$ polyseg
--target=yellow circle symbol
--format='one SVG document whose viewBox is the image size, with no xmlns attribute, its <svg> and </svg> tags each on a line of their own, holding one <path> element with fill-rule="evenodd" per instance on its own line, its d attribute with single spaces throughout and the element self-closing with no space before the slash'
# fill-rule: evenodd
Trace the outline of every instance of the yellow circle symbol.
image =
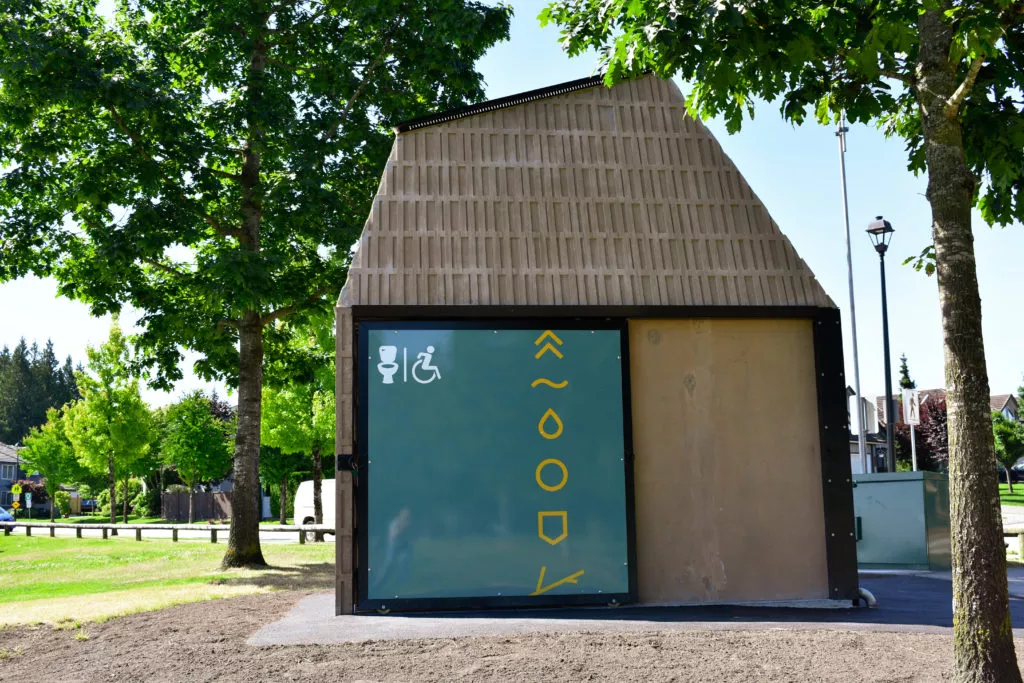
<svg viewBox="0 0 1024 683">
<path fill-rule="evenodd" d="M 556 439 L 563 433 L 563 423 L 553 409 L 549 408 L 543 415 L 538 424 L 538 430 L 541 436 L 547 439 L 552 440 Z M 545 430 L 545 423 L 549 420 L 553 420 L 558 427 L 554 432 L 549 432 Z"/>
<path fill-rule="evenodd" d="M 535 474 L 538 485 L 544 490 L 552 492 L 557 491 L 563 488 L 567 482 L 568 476 L 568 471 L 566 465 L 559 460 L 551 458 L 543 460 L 538 466 Z M 550 486 L 545 483 L 542 478 L 542 472 L 545 467 L 551 464 L 557 465 L 561 470 L 561 480 L 556 486 Z"/>
</svg>

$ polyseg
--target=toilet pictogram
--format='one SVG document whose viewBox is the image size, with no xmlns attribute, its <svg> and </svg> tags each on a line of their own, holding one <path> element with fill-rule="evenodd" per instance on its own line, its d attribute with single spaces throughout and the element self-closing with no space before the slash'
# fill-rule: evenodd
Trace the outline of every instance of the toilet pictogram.
<svg viewBox="0 0 1024 683">
<path fill-rule="evenodd" d="M 433 345 L 428 345 L 425 350 L 416 354 L 416 360 L 410 368 L 408 364 L 409 350 L 406 346 L 401 348 L 402 356 L 400 363 L 398 359 L 399 346 L 383 345 L 378 347 L 378 360 L 376 367 L 382 378 L 382 384 L 388 385 L 395 384 L 397 374 L 401 369 L 401 382 L 408 383 L 410 374 L 415 382 L 421 384 L 429 384 L 442 378 L 441 370 L 433 363 L 434 355 L 437 350 Z"/>
</svg>

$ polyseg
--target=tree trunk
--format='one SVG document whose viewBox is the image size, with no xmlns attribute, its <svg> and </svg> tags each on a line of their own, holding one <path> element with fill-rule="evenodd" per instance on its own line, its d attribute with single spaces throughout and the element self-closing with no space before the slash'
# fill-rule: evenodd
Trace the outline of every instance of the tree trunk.
<svg viewBox="0 0 1024 683">
<path fill-rule="evenodd" d="M 287 522 L 287 477 L 282 477 L 280 488 L 279 517 L 279 523 L 284 526 Z"/>
<path fill-rule="evenodd" d="M 114 458 L 112 452 L 108 454 L 108 481 L 110 512 L 110 523 L 115 525 L 117 520 L 116 509 L 116 477 L 114 467 Z M 117 529 L 111 529 L 111 535 L 117 536 Z"/>
<path fill-rule="evenodd" d="M 50 522 L 53 523 L 55 522 L 55 497 L 51 495 L 50 500 Z"/>
<path fill-rule="evenodd" d="M 128 524 L 128 485 L 130 476 L 126 475 L 124 481 L 122 501 L 123 515 L 123 523 Z"/>
<path fill-rule="evenodd" d="M 1004 466 L 1004 470 L 1006 474 L 1008 489 L 1008 494 L 1013 494 L 1012 480 L 1011 475 L 1011 471 L 1009 467 Z"/>
<path fill-rule="evenodd" d="M 927 197 L 931 206 L 940 304 L 942 315 L 948 421 L 954 629 L 954 679 L 959 682 L 1021 682 L 1016 662 L 1009 610 L 1006 568 L 997 478 L 993 476 L 994 446 L 990 416 L 989 395 L 970 211 L 976 182 L 966 163 L 959 112 L 947 112 L 947 103 L 959 85 L 955 66 L 949 58 L 954 32 L 943 20 L 943 11 L 949 8 L 948 1 L 921 11 L 919 22 L 920 39 L 916 91 L 922 117 L 928 175 Z"/>
<path fill-rule="evenodd" d="M 239 330 L 241 359 L 238 392 L 238 424 L 233 467 L 232 518 L 227 551 L 222 563 L 223 567 L 266 566 L 261 550 L 259 534 L 259 495 L 260 491 L 258 471 L 260 440 L 262 365 L 262 327 L 257 314 L 249 312 Z"/>
<path fill-rule="evenodd" d="M 188 523 L 190 524 L 194 523 L 194 485 L 189 485 L 189 498 L 188 519 Z"/>
<path fill-rule="evenodd" d="M 322 466 L 322 456 L 320 444 L 316 443 L 312 449 L 313 469 L 313 484 L 314 522 L 319 525 L 323 523 L 322 488 L 322 481 L 323 477 Z M 324 542 L 324 533 L 319 531 L 314 534 L 315 542 Z"/>
<path fill-rule="evenodd" d="M 238 323 L 239 345 L 238 423 L 233 467 L 232 518 L 227 552 L 222 563 L 222 567 L 267 566 L 261 551 L 259 535 L 260 491 L 258 469 L 260 446 L 261 402 L 263 349 L 262 329 L 264 324 L 259 311 L 249 308 Z M 250 27 L 254 38 L 244 98 L 248 128 L 242 148 L 242 167 L 240 177 L 242 226 L 239 235 L 239 246 L 243 253 L 243 262 L 255 257 L 260 251 L 260 226 L 262 214 L 262 190 L 260 186 L 260 169 L 263 134 L 261 126 L 263 83 L 268 48 L 265 40 L 266 18 L 262 18 L 262 24 Z M 251 17 L 265 17 L 253 2 Z"/>
</svg>

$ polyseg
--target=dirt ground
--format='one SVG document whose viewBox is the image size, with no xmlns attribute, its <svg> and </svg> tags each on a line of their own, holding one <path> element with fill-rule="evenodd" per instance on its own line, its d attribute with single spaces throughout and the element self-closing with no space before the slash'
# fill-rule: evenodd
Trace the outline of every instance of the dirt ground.
<svg viewBox="0 0 1024 683">
<path fill-rule="evenodd" d="M 284 616 L 296 601 L 311 593 L 294 591 L 181 605 L 156 612 L 137 614 L 83 627 L 80 631 L 56 630 L 49 626 L 0 630 L 0 680 L 24 683 L 35 681 L 313 681 L 710 681 L 721 683 L 736 681 L 938 681 L 950 679 L 952 643 L 950 635 L 821 630 L 690 630 L 656 633 L 581 633 L 404 641 L 382 641 L 338 646 L 254 648 L 244 641 L 261 626 Z M 1024 652 L 1024 638 L 1017 643 L 1018 654 Z"/>
</svg>

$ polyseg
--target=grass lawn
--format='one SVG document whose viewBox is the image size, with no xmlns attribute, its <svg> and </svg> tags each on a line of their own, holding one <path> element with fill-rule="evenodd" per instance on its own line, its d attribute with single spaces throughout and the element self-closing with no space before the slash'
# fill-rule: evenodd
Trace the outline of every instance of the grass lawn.
<svg viewBox="0 0 1024 683">
<path fill-rule="evenodd" d="M 1002 505 L 1020 506 L 1024 506 L 1024 482 L 1019 483 L 1015 483 L 1013 495 L 1009 493 L 1007 484 L 1003 483 L 999 483 L 999 489 L 1000 501 Z"/>
<path fill-rule="evenodd" d="M 227 546 L 203 541 L 173 543 L 168 539 L 136 541 L 128 535 L 107 540 L 13 536 L 0 538 L 0 628 L 16 624 L 51 623 L 60 626 L 87 621 L 100 621 L 132 612 L 148 611 L 183 603 L 286 589 L 326 589 L 333 585 L 334 544 L 263 544 L 263 554 L 271 568 L 266 570 L 219 570 L 219 565 Z"/>
</svg>

